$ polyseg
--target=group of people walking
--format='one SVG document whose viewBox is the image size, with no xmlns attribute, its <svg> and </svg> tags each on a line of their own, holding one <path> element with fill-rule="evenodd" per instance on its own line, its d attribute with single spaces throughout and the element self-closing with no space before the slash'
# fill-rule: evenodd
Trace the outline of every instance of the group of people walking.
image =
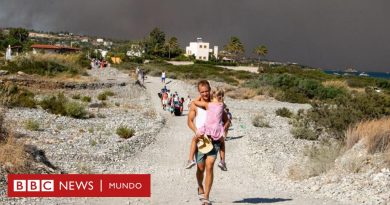
<svg viewBox="0 0 390 205">
<path fill-rule="evenodd" d="M 105 60 L 101 60 L 93 58 L 92 60 L 91 58 L 91 62 L 90 64 L 91 68 L 101 68 L 101 69 L 105 67 L 110 67 L 110 64 Z"/>
<path fill-rule="evenodd" d="M 176 90 L 175 92 L 171 92 L 169 89 L 168 90 L 165 84 L 164 86 L 158 94 L 161 100 L 161 102 L 163 110 L 167 110 L 167 111 L 171 112 L 172 115 L 174 115 L 178 116 L 182 114 L 184 109 L 184 104 L 185 100 L 184 97 L 180 97 Z"/>
</svg>

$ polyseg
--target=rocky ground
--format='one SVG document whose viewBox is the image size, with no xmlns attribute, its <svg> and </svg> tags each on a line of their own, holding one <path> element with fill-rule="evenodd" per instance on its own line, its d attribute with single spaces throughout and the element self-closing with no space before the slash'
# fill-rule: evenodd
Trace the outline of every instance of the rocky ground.
<svg viewBox="0 0 390 205">
<path fill-rule="evenodd" d="M 0 203 L 15 204 L 199 204 L 196 195 L 195 169 L 187 170 L 183 168 L 187 159 L 191 133 L 186 124 L 186 111 L 182 117 L 174 117 L 162 110 L 156 94 L 162 86 L 158 78 L 149 77 L 145 82 L 146 89 L 139 87 L 124 74 L 112 68 L 104 70 L 93 70 L 89 73 L 101 82 L 118 82 L 117 86 L 110 88 L 116 95 L 109 98 L 108 107 L 102 108 L 88 108 L 99 117 L 83 120 L 55 116 L 39 109 L 10 109 L 6 115 L 6 123 L 20 125 L 25 120 L 31 118 L 38 119 L 42 125 L 42 131 L 27 131 L 21 126 L 17 126 L 17 131 L 25 135 L 26 142 L 44 151 L 46 158 L 59 169 L 52 169 L 52 173 L 152 173 L 152 197 L 147 199 L 117 198 L 36 198 L 8 199 L 1 193 Z M 294 181 L 289 178 L 289 171 L 291 166 L 302 160 L 302 149 L 313 142 L 295 139 L 291 136 L 289 119 L 277 116 L 275 110 L 285 107 L 294 112 L 300 109 L 307 109 L 310 105 L 285 103 L 272 100 L 238 100 L 227 98 L 226 103 L 233 115 L 233 123 L 227 142 L 227 163 L 229 171 L 223 172 L 216 167 L 214 185 L 211 197 L 213 204 L 251 204 L 264 203 L 297 204 L 385 204 L 390 203 L 390 171 L 386 169 L 374 172 L 355 173 L 343 172 L 335 170 L 328 174 L 299 181 Z M 182 96 L 191 95 L 193 99 L 197 94 L 194 85 L 173 79 L 167 86 L 173 91 L 177 91 Z M 119 138 L 115 131 L 119 124 L 127 125 L 136 129 L 136 134 L 133 138 L 126 140 Z M 96 95 L 106 89 L 73 90 L 65 91 L 70 96 L 74 93 L 89 94 L 96 103 Z M 262 115 L 270 127 L 254 127 L 251 120 L 257 115 Z M 212 83 L 212 86 L 221 86 L 221 83 Z M 124 86 L 119 85 L 125 82 Z"/>
</svg>

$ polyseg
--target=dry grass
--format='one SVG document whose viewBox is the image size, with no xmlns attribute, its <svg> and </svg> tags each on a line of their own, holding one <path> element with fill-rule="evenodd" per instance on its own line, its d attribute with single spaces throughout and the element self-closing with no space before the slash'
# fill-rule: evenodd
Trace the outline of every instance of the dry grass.
<svg viewBox="0 0 390 205">
<path fill-rule="evenodd" d="M 267 128 L 271 128 L 271 127 L 268 120 L 263 115 L 259 113 L 255 114 L 252 118 L 252 125 L 256 127 Z"/>
<path fill-rule="evenodd" d="M 342 80 L 332 80 L 328 81 L 325 81 L 322 83 L 324 87 L 328 87 L 341 88 L 348 89 L 349 87 L 347 83 L 348 82 L 346 82 Z"/>
<path fill-rule="evenodd" d="M 322 142 L 322 143 L 305 147 L 303 151 L 303 156 L 302 160 L 289 168 L 288 177 L 294 180 L 300 180 L 320 175 L 327 172 L 334 167 L 336 158 L 343 152 L 342 144 L 337 142 Z"/>
<path fill-rule="evenodd" d="M 0 164 L 3 165 L 8 173 L 24 173 L 28 172 L 29 162 L 29 157 L 27 153 L 25 152 L 23 143 L 17 142 L 13 134 L 9 134 L 5 140 L 5 141 L 1 142 L 0 145 Z"/>
<path fill-rule="evenodd" d="M 250 99 L 256 96 L 257 95 L 257 91 L 255 89 L 245 88 L 239 88 L 235 90 L 233 90 L 231 91 L 226 93 L 226 95 L 234 99 Z"/>
<path fill-rule="evenodd" d="M 74 66 L 78 64 L 79 56 L 79 54 L 35 54 L 37 55 L 33 55 L 32 57 L 34 60 L 43 61 L 49 60 L 65 65 Z"/>
<path fill-rule="evenodd" d="M 147 110 L 143 112 L 143 116 L 144 116 L 149 119 L 155 119 L 157 116 L 157 114 L 155 110 L 151 109 L 150 109 L 148 110 Z"/>
<path fill-rule="evenodd" d="M 366 146 L 369 153 L 374 153 L 379 152 L 383 153 L 387 152 L 390 156 L 390 118 L 388 117 L 377 120 L 373 120 L 361 122 L 352 127 L 349 128 L 346 133 L 346 145 L 347 149 L 349 149 L 362 139 Z"/>
<path fill-rule="evenodd" d="M 349 87 L 347 82 L 342 80 L 331 80 L 329 81 L 325 81 L 321 84 L 325 87 L 332 87 L 341 89 L 345 89 L 350 91 L 365 92 L 365 89 L 363 88 L 353 88 Z"/>
</svg>

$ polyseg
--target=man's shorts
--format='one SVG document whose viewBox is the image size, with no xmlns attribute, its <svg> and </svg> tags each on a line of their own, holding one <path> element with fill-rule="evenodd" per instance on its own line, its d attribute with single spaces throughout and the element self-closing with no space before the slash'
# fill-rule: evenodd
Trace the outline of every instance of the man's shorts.
<svg viewBox="0 0 390 205">
<path fill-rule="evenodd" d="M 165 81 L 165 77 L 162 77 L 161 80 L 164 81 Z"/>
<path fill-rule="evenodd" d="M 165 105 L 167 105 L 167 100 L 162 100 L 162 104 Z"/>
<path fill-rule="evenodd" d="M 218 141 L 212 141 L 213 147 L 213 149 L 209 152 L 205 154 L 202 153 L 198 151 L 197 152 L 195 156 L 196 160 L 196 163 L 199 164 L 205 163 L 205 161 L 207 157 L 211 157 L 216 158 L 219 151 L 220 149 L 221 143 L 218 139 Z"/>
</svg>

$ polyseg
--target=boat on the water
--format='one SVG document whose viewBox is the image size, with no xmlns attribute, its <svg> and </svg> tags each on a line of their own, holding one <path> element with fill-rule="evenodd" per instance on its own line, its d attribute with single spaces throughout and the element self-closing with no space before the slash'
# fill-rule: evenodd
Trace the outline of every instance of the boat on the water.
<svg viewBox="0 0 390 205">
<path fill-rule="evenodd" d="M 367 73 L 363 72 L 359 74 L 359 76 L 368 77 L 369 75 Z"/>
</svg>

